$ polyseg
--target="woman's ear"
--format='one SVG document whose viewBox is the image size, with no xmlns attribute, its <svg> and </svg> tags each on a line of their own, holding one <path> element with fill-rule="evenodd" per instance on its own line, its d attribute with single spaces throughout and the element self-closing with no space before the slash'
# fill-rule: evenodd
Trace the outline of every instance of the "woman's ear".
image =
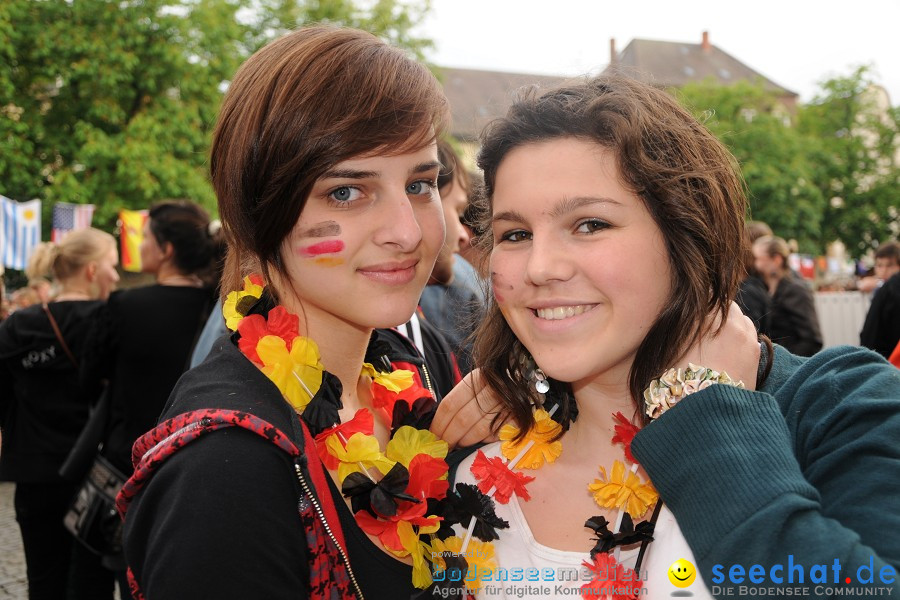
<svg viewBox="0 0 900 600">
<path fill-rule="evenodd" d="M 98 264 L 93 261 L 86 264 L 85 272 L 88 282 L 94 282 L 98 268 Z"/>
<path fill-rule="evenodd" d="M 167 259 L 171 260 L 174 256 L 174 245 L 170 242 L 164 242 L 160 247 L 162 254 L 163 259 Z"/>
</svg>

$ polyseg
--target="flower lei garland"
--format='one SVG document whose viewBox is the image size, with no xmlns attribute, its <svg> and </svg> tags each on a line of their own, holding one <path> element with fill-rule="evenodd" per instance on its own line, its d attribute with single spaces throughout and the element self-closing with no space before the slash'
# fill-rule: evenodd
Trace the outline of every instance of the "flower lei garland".
<svg viewBox="0 0 900 600">
<path fill-rule="evenodd" d="M 467 565 L 456 560 L 464 541 L 453 535 L 452 525 L 475 517 L 485 524 L 478 532 L 484 535 L 495 526 L 509 526 L 497 518 L 481 493 L 464 488 L 448 494 L 448 444 L 428 431 L 437 403 L 431 392 L 416 383 L 411 371 L 391 370 L 390 349 L 373 335 L 360 373 L 372 379 L 373 410 L 362 408 L 347 423 L 341 423 L 338 411 L 342 408 L 340 381 L 324 369 L 315 341 L 299 334 L 299 319 L 281 306 L 274 306 L 258 274 L 245 277 L 243 289 L 229 293 L 223 305 L 223 314 L 240 350 L 277 386 L 288 403 L 299 413 L 315 438 L 317 452 L 325 467 L 337 473 L 343 495 L 349 499 L 356 521 L 363 531 L 377 537 L 387 551 L 398 558 L 412 558 L 412 584 L 419 589 L 448 587 L 449 581 L 433 581 L 432 571 Z M 375 414 L 391 425 L 391 437 L 383 451 L 374 435 Z M 473 541 L 469 547 L 478 550 L 478 569 L 495 567 L 491 552 Z"/>
<path fill-rule="evenodd" d="M 613 532 L 606 517 L 595 516 L 585 522 L 585 526 L 594 532 L 596 543 L 590 551 L 591 562 L 584 561 L 583 565 L 595 575 L 590 582 L 581 587 L 581 595 L 621 599 L 637 597 L 642 584 L 635 572 L 619 564 L 613 554 L 615 547 L 652 540 L 654 517 L 635 526 L 634 520 L 646 514 L 651 506 L 657 505 L 658 494 L 649 481 L 644 482 L 637 473 L 638 465 L 630 451 L 631 441 L 639 429 L 619 412 L 613 415 L 616 422 L 613 443 L 623 444 L 626 459 L 633 464 L 627 473 L 624 462 L 614 461 L 610 474 L 600 465 L 600 477 L 587 486 L 599 507 L 620 510 Z M 553 418 L 560 404 L 556 404 L 549 411 L 538 407 L 534 412 L 535 425 L 519 441 L 515 440 L 520 430 L 512 425 L 504 425 L 500 430 L 501 452 L 508 462 L 499 457 L 489 458 L 479 449 L 470 469 L 481 492 L 505 505 L 514 494 L 525 501 L 531 499 L 525 486 L 535 478 L 513 469 L 536 469 L 553 462 L 562 454 L 562 444 L 557 438 L 564 426 Z M 478 532 L 470 526 L 465 540 L 473 534 L 478 536 Z M 631 593 L 623 596 L 621 590 Z M 465 542 L 461 551 L 466 552 Z"/>
<path fill-rule="evenodd" d="M 383 453 L 375 436 L 373 413 L 363 407 L 346 423 L 339 423 L 341 383 L 323 368 L 315 341 L 297 334 L 300 319 L 268 301 L 259 275 L 245 277 L 243 290 L 229 293 L 222 308 L 228 326 L 235 332 L 240 350 L 269 377 L 307 424 L 315 437 L 318 454 L 325 466 L 336 473 L 360 528 L 380 540 L 385 549 L 398 558 L 412 557 L 412 585 L 445 598 L 469 597 L 482 585 L 481 577 L 460 577 L 474 567 L 477 575 L 497 569 L 492 541 L 499 538 L 497 531 L 510 525 L 496 515 L 494 501 L 507 504 L 513 495 L 530 500 L 526 485 L 535 479 L 513 468 L 536 469 L 559 458 L 563 447 L 556 437 L 565 425 L 553 418 L 560 404 L 534 410 L 535 425 L 516 443 L 518 429 L 509 424 L 500 429 L 501 452 L 508 462 L 498 457 L 488 458 L 480 449 L 470 467 L 478 485 L 459 483 L 450 492 L 448 479 L 447 444 L 428 431 L 437 403 L 431 393 L 415 383 L 411 371 L 392 370 L 386 349 L 370 342 L 361 374 L 373 379 L 373 410 L 391 426 L 391 438 Z M 609 473 L 600 465 L 600 477 L 587 486 L 599 507 L 620 510 L 612 531 L 606 517 L 594 516 L 584 523 L 594 534 L 595 543 L 583 565 L 596 576 L 581 588 L 582 595 L 627 600 L 638 596 L 642 583 L 635 572 L 618 563 L 615 548 L 642 542 L 638 563 L 651 536 L 661 504 L 651 482 L 642 480 L 629 446 L 639 429 L 617 411 L 612 442 L 622 444 L 630 468 L 615 460 Z M 722 373 L 692 365 L 686 370 L 669 370 L 644 393 L 647 416 L 656 418 L 688 394 L 718 382 L 744 386 Z M 453 534 L 454 523 L 467 529 L 463 539 Z M 649 520 L 635 524 L 654 504 L 656 508 Z M 460 575 L 433 579 L 432 573 L 455 572 Z"/>
<path fill-rule="evenodd" d="M 596 515 L 585 522 L 585 526 L 594 532 L 595 545 L 590 551 L 591 561 L 581 563 L 596 576 L 580 588 L 583 596 L 628 600 L 638 598 L 643 584 L 637 573 L 647 544 L 652 540 L 657 516 L 661 508 L 658 493 L 649 481 L 643 481 L 637 471 L 639 464 L 631 453 L 631 442 L 640 429 L 629 421 L 620 411 L 612 415 L 615 422 L 612 443 L 622 445 L 626 460 L 632 465 L 628 470 L 622 461 L 615 460 L 609 474 L 603 466 L 599 466 L 600 476 L 587 486 L 599 507 L 620 510 L 612 531 L 606 517 Z M 536 469 L 557 459 L 562 451 L 562 443 L 557 439 L 566 425 L 554 419 L 554 414 L 560 406 L 557 400 L 550 410 L 535 408 L 533 427 L 517 442 L 518 428 L 512 425 L 504 425 L 500 430 L 501 452 L 508 462 L 498 457 L 488 458 L 480 449 L 470 468 L 481 492 L 505 505 L 514 494 L 527 502 L 530 498 L 525 486 L 535 478 L 513 470 L 513 468 Z M 726 384 L 744 388 L 743 382 L 734 380 L 726 373 L 689 363 L 688 369 L 668 369 L 660 379 L 653 380 L 644 394 L 644 409 L 648 417 L 656 419 L 686 396 L 716 384 Z M 617 547 L 642 543 L 634 571 L 618 563 Z M 470 535 L 480 536 L 473 518 L 460 551 L 465 553 Z M 655 509 L 649 520 L 634 524 L 635 520 L 644 516 L 654 504 Z"/>
</svg>

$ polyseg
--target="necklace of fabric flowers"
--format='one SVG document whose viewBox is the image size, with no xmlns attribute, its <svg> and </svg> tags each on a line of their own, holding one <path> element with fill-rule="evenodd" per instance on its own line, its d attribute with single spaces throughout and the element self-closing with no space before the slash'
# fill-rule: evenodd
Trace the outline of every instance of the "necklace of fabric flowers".
<svg viewBox="0 0 900 600">
<path fill-rule="evenodd" d="M 342 408 L 340 381 L 324 369 L 315 341 L 299 334 L 299 319 L 281 306 L 275 306 L 259 275 L 246 276 L 242 290 L 229 293 L 223 304 L 223 314 L 241 352 L 276 385 L 288 403 L 297 411 L 315 437 L 317 453 L 325 466 L 336 474 L 344 496 L 349 498 L 356 521 L 362 530 L 376 538 L 391 555 L 412 561 L 412 583 L 416 588 L 443 587 L 447 581 L 433 581 L 432 570 L 443 570 L 455 564 L 453 557 L 435 558 L 460 552 L 463 541 L 454 535 L 452 524 L 467 522 L 472 516 L 484 521 L 487 508 L 481 499 L 448 491 L 448 444 L 428 431 L 437 403 L 433 394 L 415 381 L 412 371 L 391 369 L 392 349 L 378 340 L 377 330 L 370 341 L 360 375 L 372 379 L 372 410 L 361 408 L 347 423 L 341 423 L 338 411 Z M 383 450 L 374 434 L 374 416 L 391 425 L 390 439 Z"/>
<path fill-rule="evenodd" d="M 595 516 L 585 521 L 585 527 L 593 531 L 595 543 L 590 552 L 590 561 L 582 564 L 596 576 L 581 587 L 582 595 L 620 599 L 637 597 L 642 584 L 637 574 L 647 543 L 651 542 L 654 527 L 661 505 L 658 501 L 658 494 L 649 481 L 643 481 L 637 471 L 639 466 L 630 451 L 631 440 L 639 430 L 620 411 L 612 415 L 615 421 L 613 442 L 623 445 L 625 457 L 632 466 L 627 469 L 624 462 L 615 460 L 609 473 L 603 466 L 599 467 L 600 478 L 587 485 L 598 507 L 619 510 L 614 527 L 604 516 Z M 508 503 L 513 495 L 524 501 L 531 499 L 525 486 L 535 478 L 515 469 L 538 469 L 545 464 L 554 462 L 562 453 L 562 444 L 559 438 L 564 426 L 553 418 L 560 404 L 555 404 L 548 410 L 537 408 L 534 412 L 534 426 L 518 441 L 519 428 L 506 424 L 500 429 L 501 452 L 506 461 L 499 457 L 488 458 L 480 449 L 469 470 L 478 482 L 477 489 L 493 502 Z M 635 570 L 631 570 L 618 563 L 618 547 L 642 543 Z M 471 536 L 484 538 L 474 518 L 468 527 L 460 552 L 467 557 L 477 554 L 468 550 Z M 635 525 L 635 521 L 646 514 L 655 505 L 652 518 Z M 497 528 L 509 527 L 507 523 L 503 521 Z"/>
</svg>

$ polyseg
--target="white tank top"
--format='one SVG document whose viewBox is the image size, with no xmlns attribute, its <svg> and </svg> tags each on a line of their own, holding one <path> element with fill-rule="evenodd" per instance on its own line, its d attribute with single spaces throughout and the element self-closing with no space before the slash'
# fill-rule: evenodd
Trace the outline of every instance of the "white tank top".
<svg viewBox="0 0 900 600">
<path fill-rule="evenodd" d="M 492 574 L 491 581 L 483 581 L 475 597 L 481 600 L 527 600 L 569 598 L 581 598 L 579 591 L 582 585 L 590 582 L 592 574 L 581 566 L 584 561 L 590 562 L 590 542 L 587 534 L 584 552 L 562 551 L 540 544 L 535 539 L 522 511 L 517 497 L 513 495 L 507 504 L 495 503 L 496 514 L 511 525 L 508 529 L 498 530 L 501 539 L 492 541 L 498 572 Z M 714 600 L 698 573 L 694 581 L 685 588 L 676 587 L 669 581 L 668 572 L 671 565 L 680 559 L 686 559 L 696 567 L 696 562 L 671 512 L 663 504 L 654 531 L 654 540 L 647 547 L 639 575 L 643 585 L 638 597 L 642 599 L 659 600 L 688 596 L 694 600 Z M 477 453 L 473 453 L 462 462 L 457 471 L 456 482 L 478 484 L 470 470 Z M 638 548 L 621 551 L 617 562 L 632 570 L 638 556 Z M 500 442 L 483 446 L 482 451 L 489 457 L 501 457 Z M 456 526 L 458 536 L 465 537 L 464 527 Z"/>
</svg>

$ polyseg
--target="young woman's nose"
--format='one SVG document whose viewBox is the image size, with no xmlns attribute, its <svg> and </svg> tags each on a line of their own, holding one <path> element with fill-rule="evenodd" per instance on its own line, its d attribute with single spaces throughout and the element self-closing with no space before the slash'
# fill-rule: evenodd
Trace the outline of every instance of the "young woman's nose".
<svg viewBox="0 0 900 600">
<path fill-rule="evenodd" d="M 525 273 L 526 282 L 535 285 L 545 285 L 557 281 L 566 281 L 574 275 L 574 268 L 570 250 L 563 248 L 559 241 L 552 237 L 533 234 L 528 256 Z"/>
<path fill-rule="evenodd" d="M 404 191 L 403 193 L 395 193 L 390 196 L 379 212 L 379 226 L 373 236 L 373 241 L 377 244 L 391 244 L 397 246 L 402 252 L 409 252 L 415 249 L 422 241 L 422 229 L 415 209 L 412 202 Z"/>
</svg>

